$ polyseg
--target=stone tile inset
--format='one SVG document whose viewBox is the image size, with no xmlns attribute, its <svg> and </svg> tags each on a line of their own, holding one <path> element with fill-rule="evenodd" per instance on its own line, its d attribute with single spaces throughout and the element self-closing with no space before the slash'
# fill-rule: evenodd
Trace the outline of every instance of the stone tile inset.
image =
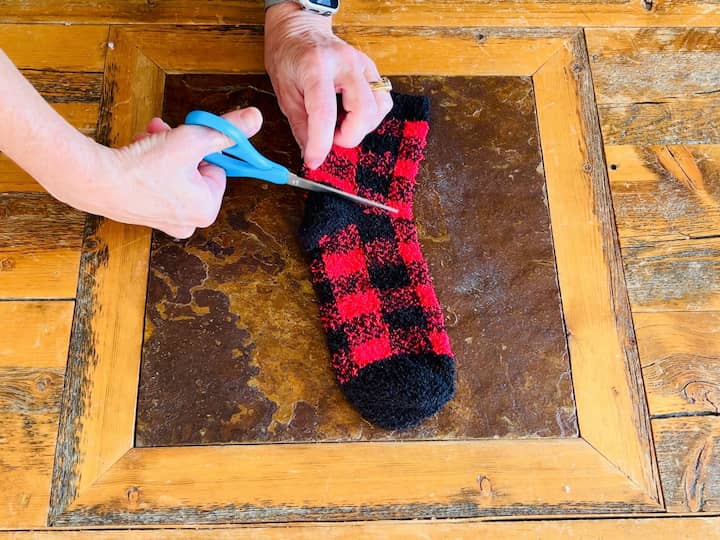
<svg viewBox="0 0 720 540">
<path fill-rule="evenodd" d="M 442 412 L 411 431 L 388 432 L 366 423 L 344 399 L 334 380 L 305 259 L 297 237 L 304 195 L 292 188 L 248 180 L 230 180 L 218 222 L 181 242 L 156 232 L 153 237 L 136 429 L 136 446 L 266 442 L 553 437 L 577 437 L 570 372 L 550 228 L 531 80 L 517 77 L 393 77 L 397 91 L 428 94 L 431 99 L 431 124 L 427 158 L 418 177 L 416 216 L 422 243 L 446 317 L 458 364 L 458 393 Z M 252 141 L 264 154 L 298 171 L 302 159 L 267 79 L 262 75 L 170 76 L 166 85 L 164 118 L 175 126 L 193 107 L 219 112 L 250 104 L 260 107 L 266 120 L 262 131 Z"/>
</svg>

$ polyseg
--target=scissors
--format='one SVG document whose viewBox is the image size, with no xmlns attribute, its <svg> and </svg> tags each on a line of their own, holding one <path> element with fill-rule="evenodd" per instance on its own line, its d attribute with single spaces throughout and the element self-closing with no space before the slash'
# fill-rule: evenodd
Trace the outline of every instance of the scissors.
<svg viewBox="0 0 720 540">
<path fill-rule="evenodd" d="M 221 117 L 205 111 L 192 111 L 186 116 L 185 124 L 202 126 L 214 129 L 224 134 L 237 144 L 222 151 L 208 155 L 203 159 L 207 162 L 223 168 L 229 177 L 239 177 L 254 178 L 281 185 L 287 184 L 296 187 L 312 191 L 330 193 L 349 199 L 358 203 L 396 213 L 397 209 L 326 185 L 303 178 L 291 172 L 285 167 L 266 158 L 257 151 L 241 131 L 228 121 Z"/>
</svg>

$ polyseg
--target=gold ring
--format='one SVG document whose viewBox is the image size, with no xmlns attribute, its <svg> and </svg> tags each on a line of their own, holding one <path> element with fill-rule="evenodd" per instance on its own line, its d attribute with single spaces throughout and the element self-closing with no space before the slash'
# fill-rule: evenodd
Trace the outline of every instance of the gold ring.
<svg viewBox="0 0 720 540">
<path fill-rule="evenodd" d="M 386 77 L 381 77 L 381 79 L 376 81 L 369 82 L 370 87 L 372 91 L 386 91 L 388 92 L 392 90 L 392 84 L 390 80 Z"/>
</svg>

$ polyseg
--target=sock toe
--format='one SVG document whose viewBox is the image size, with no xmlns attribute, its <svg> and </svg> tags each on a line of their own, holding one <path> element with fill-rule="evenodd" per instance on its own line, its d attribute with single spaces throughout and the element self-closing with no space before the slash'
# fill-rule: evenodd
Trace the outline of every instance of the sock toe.
<svg viewBox="0 0 720 540">
<path fill-rule="evenodd" d="M 435 414 L 453 397 L 455 388 L 455 371 L 453 359 L 449 356 L 432 354 L 413 355 L 403 354 L 370 364 L 361 369 L 358 374 L 349 381 L 341 385 L 346 396 L 350 401 L 368 421 L 389 430 L 413 427 L 426 418 Z"/>
</svg>

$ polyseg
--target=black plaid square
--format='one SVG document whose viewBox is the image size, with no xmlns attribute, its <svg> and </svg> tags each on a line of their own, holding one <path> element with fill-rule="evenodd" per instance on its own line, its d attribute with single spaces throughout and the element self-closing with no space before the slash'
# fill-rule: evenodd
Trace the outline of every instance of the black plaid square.
<svg viewBox="0 0 720 540">
<path fill-rule="evenodd" d="M 368 268 L 371 284 L 380 291 L 391 289 L 398 289 L 410 285 L 410 279 L 406 267 L 400 264 L 390 264 L 392 265 L 372 266 Z"/>
</svg>

